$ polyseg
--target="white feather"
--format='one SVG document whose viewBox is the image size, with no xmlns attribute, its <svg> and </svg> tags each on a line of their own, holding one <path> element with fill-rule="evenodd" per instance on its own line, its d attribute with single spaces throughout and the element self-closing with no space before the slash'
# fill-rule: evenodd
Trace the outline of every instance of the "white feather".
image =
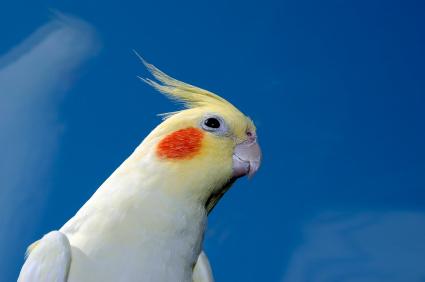
<svg viewBox="0 0 425 282">
<path fill-rule="evenodd" d="M 104 282 L 159 281 L 163 282 L 192 281 L 193 268 L 200 252 L 206 221 L 206 212 L 204 206 L 182 193 L 172 193 L 168 188 L 173 187 L 173 191 L 178 191 L 179 185 L 167 171 L 155 172 L 158 168 L 149 153 L 139 160 L 135 155 L 125 162 L 96 192 L 92 197 L 69 222 L 60 229 L 69 238 L 72 249 L 73 260 L 68 279 L 69 282 L 87 282 L 100 281 Z"/>
<path fill-rule="evenodd" d="M 58 231 L 52 231 L 44 236 L 43 238 L 30 247 L 27 259 L 22 268 L 17 282 L 66 282 L 71 260 L 71 253 L 69 241 L 65 235 Z"/>
<path fill-rule="evenodd" d="M 212 273 L 211 267 L 207 257 L 204 251 L 202 251 L 198 258 L 197 262 L 194 268 L 193 275 L 193 282 L 214 282 L 214 279 Z"/>
</svg>

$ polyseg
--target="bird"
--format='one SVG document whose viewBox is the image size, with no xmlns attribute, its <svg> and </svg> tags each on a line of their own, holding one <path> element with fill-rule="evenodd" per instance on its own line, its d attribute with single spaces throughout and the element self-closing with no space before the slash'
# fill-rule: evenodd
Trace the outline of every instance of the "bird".
<svg viewBox="0 0 425 282">
<path fill-rule="evenodd" d="M 136 281 L 159 282 L 210 282 L 214 280 L 209 260 L 202 248 L 208 215 L 220 199 L 236 180 L 244 176 L 252 177 L 260 167 L 262 155 L 253 121 L 225 99 L 211 92 L 178 80 L 166 74 L 139 56 L 153 78 L 140 78 L 161 93 L 183 105 L 181 110 L 163 115 L 163 121 L 138 145 L 134 151 L 106 180 L 72 218 L 59 229 L 48 233 L 28 247 L 25 260 L 18 278 L 18 282 L 131 282 Z"/>
</svg>

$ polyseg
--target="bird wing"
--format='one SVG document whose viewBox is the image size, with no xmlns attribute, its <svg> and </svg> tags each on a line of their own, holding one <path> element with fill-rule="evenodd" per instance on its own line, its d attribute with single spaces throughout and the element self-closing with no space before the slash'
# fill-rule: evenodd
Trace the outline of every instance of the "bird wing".
<svg viewBox="0 0 425 282">
<path fill-rule="evenodd" d="M 196 264 L 193 271 L 193 282 L 214 282 L 214 279 L 212 273 L 211 267 L 208 259 L 204 251 L 202 251 L 199 256 Z"/>
<path fill-rule="evenodd" d="M 52 231 L 44 236 L 38 241 L 34 243 L 28 248 L 27 255 L 28 255 L 19 275 L 18 282 L 66 282 L 69 271 L 71 260 L 71 249 L 68 237 L 59 231 Z"/>
</svg>

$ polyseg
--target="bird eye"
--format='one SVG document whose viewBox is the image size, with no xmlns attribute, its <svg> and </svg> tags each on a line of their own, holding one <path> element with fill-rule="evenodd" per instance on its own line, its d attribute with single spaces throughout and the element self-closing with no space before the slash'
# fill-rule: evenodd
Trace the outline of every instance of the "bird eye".
<svg viewBox="0 0 425 282">
<path fill-rule="evenodd" d="M 218 119 L 212 117 L 210 118 L 209 118 L 204 121 L 204 125 L 210 128 L 216 129 L 220 127 L 220 123 Z"/>
<path fill-rule="evenodd" d="M 213 133 L 217 135 L 226 135 L 228 132 L 228 128 L 226 123 L 223 118 L 215 114 L 207 114 L 203 119 L 200 124 L 201 127 L 206 131 Z"/>
</svg>

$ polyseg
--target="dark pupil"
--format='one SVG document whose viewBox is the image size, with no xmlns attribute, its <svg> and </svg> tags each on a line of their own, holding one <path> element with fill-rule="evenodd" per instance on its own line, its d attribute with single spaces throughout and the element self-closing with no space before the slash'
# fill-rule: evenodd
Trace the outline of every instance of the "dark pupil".
<svg viewBox="0 0 425 282">
<path fill-rule="evenodd" d="M 220 126 L 220 122 L 215 118 L 207 118 L 209 119 L 205 120 L 205 125 L 211 128 L 219 128 Z"/>
</svg>

